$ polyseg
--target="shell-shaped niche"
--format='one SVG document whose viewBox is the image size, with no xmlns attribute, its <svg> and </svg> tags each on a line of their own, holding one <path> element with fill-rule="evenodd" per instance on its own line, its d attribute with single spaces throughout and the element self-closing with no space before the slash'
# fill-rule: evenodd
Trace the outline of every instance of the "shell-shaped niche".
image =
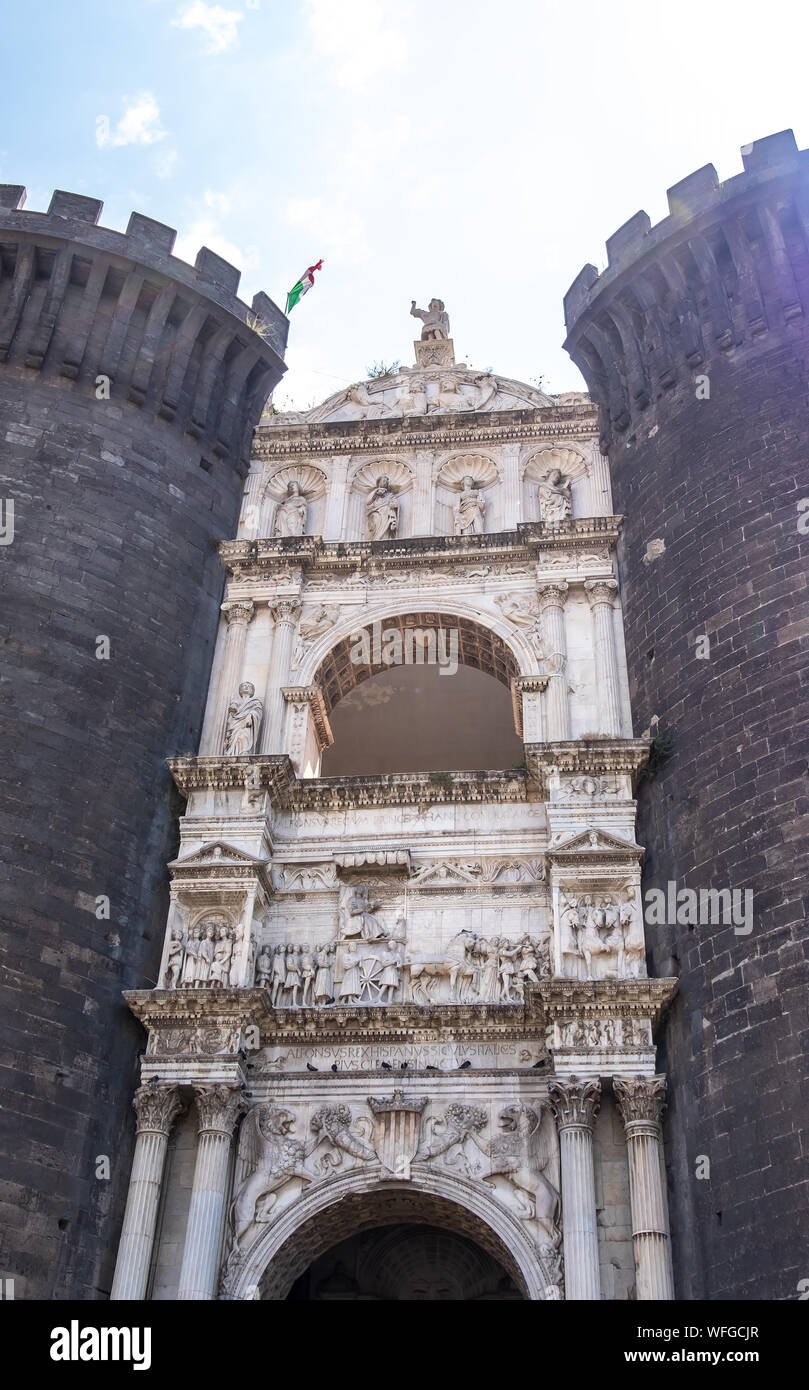
<svg viewBox="0 0 809 1390">
<path fill-rule="evenodd" d="M 437 479 L 438 483 L 454 491 L 461 492 L 465 477 L 471 477 L 478 488 L 488 488 L 498 481 L 498 471 L 492 460 L 487 457 L 478 455 L 465 455 L 455 457 L 442 465 L 438 472 Z"/>
<path fill-rule="evenodd" d="M 409 491 L 413 484 L 413 477 L 409 468 L 397 459 L 385 458 L 365 464 L 354 473 L 352 481 L 352 489 L 362 493 L 370 493 L 376 486 L 379 478 L 385 476 L 389 479 L 391 486 L 396 493 Z"/>
<path fill-rule="evenodd" d="M 585 459 L 577 450 L 564 446 L 556 446 L 536 453 L 527 463 L 524 474 L 525 478 L 536 483 L 544 480 L 553 469 L 558 469 L 567 481 L 575 482 L 586 476 L 588 469 Z"/>
<path fill-rule="evenodd" d="M 287 494 L 289 482 L 296 482 L 308 501 L 314 501 L 325 493 L 327 481 L 326 476 L 322 471 L 312 465 L 302 463 L 284 466 L 265 481 L 265 493 L 276 502 L 282 500 Z"/>
</svg>

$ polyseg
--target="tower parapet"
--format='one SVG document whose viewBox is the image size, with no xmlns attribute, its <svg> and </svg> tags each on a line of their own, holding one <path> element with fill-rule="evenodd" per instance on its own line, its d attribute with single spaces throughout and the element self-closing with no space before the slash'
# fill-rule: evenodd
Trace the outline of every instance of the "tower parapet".
<svg viewBox="0 0 809 1390">
<path fill-rule="evenodd" d="M 139 213 L 131 214 L 125 234 L 98 226 L 102 202 L 80 195 L 56 190 L 46 213 L 24 211 L 25 188 L 0 184 L 0 230 L 3 278 L 0 284 L 0 361 L 6 369 L 35 369 L 50 377 L 72 380 L 92 394 L 98 375 L 109 379 L 109 399 L 131 403 L 181 429 L 220 456 L 248 457 L 252 428 L 270 391 L 281 377 L 288 321 L 263 291 L 254 296 L 251 309 L 236 297 L 241 272 L 206 247 L 200 249 L 193 267 L 172 256 L 176 231 Z"/>
<path fill-rule="evenodd" d="M 0 186 L 0 435 L 5 615 L 2 729 L 5 787 L 0 819 L 7 869 L 0 887 L 0 947 L 8 992 L 0 1032 L 3 1063 L 12 1078 L 3 1101 L 16 1129 L 0 1206 L 0 1227 L 10 1234 L 3 1260 L 19 1298 L 102 1297 L 109 1291 L 126 1187 L 126 1157 L 132 1141 L 128 1091 L 142 1037 L 130 1026 L 120 991 L 150 985 L 158 975 L 160 922 L 167 908 L 166 857 L 172 853 L 176 800 L 163 759 L 196 748 L 224 580 L 215 546 L 235 529 L 253 426 L 282 372 L 287 320 L 264 293 L 249 307 L 236 298 L 240 272 L 204 247 L 192 267 L 173 257 L 174 230 L 135 212 L 125 234 L 98 226 L 102 203 L 82 195 L 56 191 L 46 213 L 23 211 L 24 188 Z"/>
<path fill-rule="evenodd" d="M 744 172 L 721 183 L 710 164 L 669 189 L 670 215 L 655 227 L 639 212 L 608 240 L 608 268 L 585 266 L 566 295 L 567 346 L 599 407 L 602 444 L 609 455 L 615 511 L 625 517 L 618 551 L 631 699 L 637 732 L 656 726 L 661 734 L 658 774 L 639 794 L 638 838 L 648 846 L 643 890 L 660 890 L 667 921 L 646 924 L 654 973 L 678 972 L 681 987 L 664 1032 L 662 1063 L 668 1072 L 672 1227 L 679 1298 L 793 1298 L 805 1259 L 799 1233 L 806 1218 L 806 1190 L 794 1118 L 805 1106 L 796 1059 L 805 1045 L 807 832 L 805 756 L 798 756 L 806 720 L 806 537 L 800 529 L 809 494 L 809 151 L 799 151 L 789 130 L 743 148 Z M 691 920 L 676 895 L 683 889 L 734 894 L 735 921 L 715 910 Z M 694 1180 L 700 1155 L 710 1160 L 710 1180 Z"/>
<path fill-rule="evenodd" d="M 806 243 L 809 232 L 809 151 L 799 151 L 791 130 L 756 141 L 742 150 L 744 172 L 721 183 L 712 164 L 702 167 L 668 190 L 669 216 L 652 228 L 648 214 L 639 211 L 607 240 L 608 266 L 600 275 L 592 263 L 582 269 L 565 296 L 566 347 L 584 375 L 601 409 L 603 443 L 643 426 L 646 409 L 684 388 L 693 390 L 693 375 L 709 373 L 712 365 L 731 355 L 732 359 L 781 334 L 791 342 L 807 333 L 807 310 L 800 291 L 806 275 Z"/>
</svg>

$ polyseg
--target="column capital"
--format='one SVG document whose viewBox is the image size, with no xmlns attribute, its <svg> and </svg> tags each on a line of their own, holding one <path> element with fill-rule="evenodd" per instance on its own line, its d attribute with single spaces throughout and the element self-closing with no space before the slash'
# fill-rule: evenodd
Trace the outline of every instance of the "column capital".
<svg viewBox="0 0 809 1390">
<path fill-rule="evenodd" d="M 270 600 L 268 605 L 270 613 L 278 625 L 285 624 L 294 625 L 298 618 L 301 610 L 301 600 L 296 597 L 286 597 Z"/>
<path fill-rule="evenodd" d="M 591 1130 L 600 1108 L 600 1082 L 596 1080 L 585 1081 L 572 1074 L 567 1080 L 555 1079 L 549 1083 L 548 1091 L 549 1099 L 557 1124 L 560 1129 L 572 1126 L 580 1126 Z"/>
<path fill-rule="evenodd" d="M 634 1077 L 613 1077 L 613 1089 L 625 1126 L 638 1122 L 659 1126 L 666 1103 L 666 1079 L 665 1075 L 647 1076 L 638 1075 Z"/>
<path fill-rule="evenodd" d="M 591 579 L 584 582 L 584 589 L 592 608 L 602 604 L 613 607 L 618 588 L 616 579 Z"/>
<path fill-rule="evenodd" d="M 237 626 L 241 625 L 248 626 L 255 612 L 255 606 L 252 600 L 234 600 L 222 602 L 221 610 L 225 617 L 229 628 L 233 625 Z"/>
<path fill-rule="evenodd" d="M 559 582 L 543 583 L 537 586 L 537 594 L 540 613 L 553 608 L 564 609 L 570 585 L 565 581 L 557 581 Z"/>
<path fill-rule="evenodd" d="M 199 1084 L 194 1087 L 197 1105 L 199 1134 L 213 1130 L 231 1138 L 240 1114 L 247 1108 L 242 1086 L 236 1083 L 218 1083 L 209 1085 Z"/>
<path fill-rule="evenodd" d="M 152 1132 L 169 1136 L 175 1119 L 184 1108 L 178 1087 L 172 1084 L 157 1084 L 149 1082 L 138 1088 L 132 1101 L 137 1119 L 136 1133 Z"/>
</svg>

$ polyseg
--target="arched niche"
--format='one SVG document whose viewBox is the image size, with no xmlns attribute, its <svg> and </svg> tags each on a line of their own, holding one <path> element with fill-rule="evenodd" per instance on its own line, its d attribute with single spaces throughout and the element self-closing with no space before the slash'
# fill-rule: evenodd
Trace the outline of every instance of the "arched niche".
<svg viewBox="0 0 809 1390">
<path fill-rule="evenodd" d="M 495 461 L 485 453 L 476 452 L 451 456 L 439 464 L 434 471 L 434 533 L 440 535 L 454 535 L 456 510 L 466 477 L 471 477 L 484 502 L 484 534 L 493 533 L 501 529 L 500 474 Z"/>
<path fill-rule="evenodd" d="M 324 471 L 312 464 L 301 462 L 281 466 L 268 473 L 265 477 L 262 487 L 259 528 L 259 537 L 271 537 L 275 532 L 276 511 L 287 495 L 290 483 L 296 483 L 307 503 L 307 515 L 304 535 L 321 535 L 324 528 L 326 501 L 327 477 Z"/>
<path fill-rule="evenodd" d="M 533 522 L 541 519 L 538 491 L 540 485 L 556 468 L 571 489 L 572 513 L 573 518 L 593 515 L 593 505 L 590 486 L 591 465 L 580 450 L 568 445 L 554 445 L 533 453 L 522 470 L 522 504 L 524 520 Z"/>
<path fill-rule="evenodd" d="M 383 457 L 357 466 L 349 475 L 347 503 L 342 530 L 342 539 L 349 541 L 369 539 L 366 514 L 366 504 L 379 479 L 386 476 L 399 503 L 399 515 L 397 539 L 412 535 L 414 477 L 409 466 L 397 458 Z"/>
</svg>

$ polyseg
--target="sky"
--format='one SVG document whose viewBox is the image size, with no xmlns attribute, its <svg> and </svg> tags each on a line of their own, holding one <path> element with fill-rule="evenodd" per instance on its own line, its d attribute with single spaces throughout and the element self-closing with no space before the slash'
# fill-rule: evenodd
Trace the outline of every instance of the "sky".
<svg viewBox="0 0 809 1390">
<path fill-rule="evenodd" d="M 133 209 L 177 228 L 175 254 L 191 262 L 203 243 L 242 269 L 241 298 L 263 289 L 279 304 L 308 265 L 324 259 L 312 292 L 292 311 L 286 373 L 273 398 L 280 409 L 307 409 L 382 362 L 411 364 L 419 324 L 408 315 L 411 301 L 445 300 L 458 359 L 558 392 L 583 388 L 581 378 L 564 351 L 563 295 L 585 262 L 604 268 L 604 240 L 642 207 L 655 223 L 667 214 L 666 189 L 703 164 L 713 163 L 722 179 L 741 171 L 740 145 L 791 126 L 801 148 L 809 143 L 806 67 L 809 9 L 805 4 L 771 0 L 764 6 L 743 0 L 605 0 L 220 0 L 3 0 L 0 181 L 27 185 L 27 208 L 45 211 L 54 187 L 103 199 L 102 224 L 122 231 Z"/>
</svg>

